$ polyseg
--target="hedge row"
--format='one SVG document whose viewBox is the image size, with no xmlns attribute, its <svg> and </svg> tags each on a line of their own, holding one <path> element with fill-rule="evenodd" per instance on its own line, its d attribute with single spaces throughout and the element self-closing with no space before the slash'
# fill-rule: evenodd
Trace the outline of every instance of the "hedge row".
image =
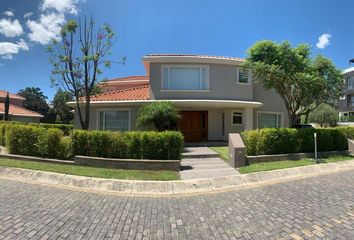
<svg viewBox="0 0 354 240">
<path fill-rule="evenodd" d="M 47 128 L 29 125 L 15 124 L 0 124 L 0 144 L 6 146 L 11 154 L 15 154 L 50 158 L 65 159 L 69 159 L 76 155 L 80 155 L 111 158 L 132 159 L 181 159 L 181 155 L 183 146 L 183 137 L 181 133 L 169 131 L 163 132 L 124 132 L 94 131 L 76 130 L 72 131 L 70 137 L 65 137 L 63 133 L 60 129 L 52 128 Z"/>
<path fill-rule="evenodd" d="M 29 123 L 14 121 L 0 121 L 0 125 L 7 124 L 18 124 L 25 125 L 42 127 L 47 129 L 52 128 L 54 128 L 62 130 L 65 136 L 69 136 L 71 132 L 74 128 L 75 127 L 71 124 L 58 124 L 40 123 Z"/>
<path fill-rule="evenodd" d="M 133 159 L 154 159 L 158 160 L 163 159 L 181 159 L 181 155 L 184 141 L 181 133 L 172 131 L 160 132 L 145 131 L 137 132 L 123 132 L 93 131 L 75 130 L 72 134 L 72 147 L 74 155 L 80 155 L 101 157 L 110 158 Z"/>
<path fill-rule="evenodd" d="M 313 128 L 303 129 L 281 128 L 278 129 L 270 128 L 246 131 L 240 134 L 241 135 L 246 147 L 246 151 L 247 155 L 259 155 L 276 154 L 289 153 L 310 152 L 314 152 L 314 133 L 317 132 L 317 143 L 318 151 L 339 151 L 348 149 L 347 138 L 353 139 L 354 135 L 354 127 L 338 127 L 336 128 L 317 129 Z"/>
<path fill-rule="evenodd" d="M 62 159 L 70 159 L 72 155 L 71 154 L 71 143 L 69 137 L 64 137 L 63 133 L 60 129 L 52 128 L 48 129 L 41 127 L 31 126 L 16 124 L 10 125 L 5 125 L 5 135 L 6 137 L 5 144 L 11 154 L 14 154 L 40 157 Z"/>
</svg>

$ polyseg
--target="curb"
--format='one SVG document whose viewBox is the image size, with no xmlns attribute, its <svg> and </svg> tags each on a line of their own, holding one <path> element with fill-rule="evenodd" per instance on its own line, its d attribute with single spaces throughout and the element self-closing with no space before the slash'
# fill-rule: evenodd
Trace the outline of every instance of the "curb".
<svg viewBox="0 0 354 240">
<path fill-rule="evenodd" d="M 304 178 L 354 169 L 354 160 L 348 160 L 339 162 L 299 167 L 269 171 L 238 175 L 234 175 L 222 177 L 186 180 L 166 181 L 118 180 L 78 176 L 48 172 L 8 167 L 0 167 L 0 179 L 11 180 L 62 188 L 68 188 L 81 191 L 86 191 L 98 193 L 118 195 L 145 196 L 157 197 L 168 196 L 196 195 L 230 191 L 240 189 L 253 187 Z"/>
</svg>

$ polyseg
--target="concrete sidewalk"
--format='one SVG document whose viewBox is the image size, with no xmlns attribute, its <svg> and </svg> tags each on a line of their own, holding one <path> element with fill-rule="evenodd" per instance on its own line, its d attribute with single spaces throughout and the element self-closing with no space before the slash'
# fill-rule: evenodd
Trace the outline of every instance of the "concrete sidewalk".
<svg viewBox="0 0 354 240">
<path fill-rule="evenodd" d="M 259 185 L 269 184 L 332 173 L 351 170 L 354 169 L 354 160 L 332 163 L 322 164 L 262 172 L 201 179 L 184 180 L 174 181 L 147 181 L 125 180 L 117 180 L 96 178 L 77 176 L 39 171 L 5 167 L 0 167 L 0 179 L 16 181 L 20 181 L 28 183 L 44 185 L 53 187 L 75 189 L 81 191 L 88 191 L 102 194 L 125 195 L 148 196 L 154 197 L 197 194 L 204 194 L 225 191 L 229 191 L 247 187 L 253 187 Z"/>
</svg>

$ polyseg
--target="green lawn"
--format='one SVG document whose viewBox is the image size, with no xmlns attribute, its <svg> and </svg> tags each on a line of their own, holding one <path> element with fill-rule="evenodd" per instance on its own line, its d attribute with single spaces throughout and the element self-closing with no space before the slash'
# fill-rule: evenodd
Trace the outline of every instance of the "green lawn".
<svg viewBox="0 0 354 240">
<path fill-rule="evenodd" d="M 154 171 L 132 170 L 114 169 L 100 168 L 80 166 L 49 163 L 36 162 L 32 161 L 27 161 L 4 159 L 0 159 L 0 166 L 12 167 L 45 171 L 52 172 L 68 174 L 83 176 L 103 178 L 119 179 L 136 180 L 157 180 L 161 181 L 172 180 L 179 180 L 179 173 L 172 171 Z"/>
<path fill-rule="evenodd" d="M 266 171 L 280 169 L 296 167 L 302 166 L 311 165 L 315 164 L 312 159 L 306 158 L 305 159 L 295 160 L 288 160 L 268 162 L 256 163 L 252 164 L 248 166 L 241 167 L 240 166 L 239 171 L 244 174 L 249 173 L 262 171 Z M 354 158 L 353 156 L 341 155 L 338 156 L 333 156 L 326 158 L 321 159 L 321 163 L 331 163 L 341 161 L 354 159 Z M 225 147 L 209 147 L 213 150 L 219 153 L 220 157 L 226 161 L 228 161 L 228 147 L 223 146 Z"/>
<path fill-rule="evenodd" d="M 311 165 L 316 164 L 313 160 L 309 158 L 304 158 L 306 159 L 294 160 L 289 160 L 279 161 L 269 162 L 255 163 L 248 166 L 240 167 L 239 170 L 242 174 L 249 173 L 263 171 L 267 171 L 272 170 L 288 168 L 303 166 Z M 354 159 L 354 157 L 352 156 L 344 155 L 341 155 L 337 156 L 333 156 L 325 158 L 322 158 L 320 163 L 331 163 L 341 161 L 350 160 Z"/>
<path fill-rule="evenodd" d="M 226 161 L 228 161 L 228 153 L 229 155 L 228 150 L 229 152 L 228 147 L 224 146 L 217 146 L 215 147 L 211 147 L 209 148 L 213 150 L 218 153 L 219 153 L 220 157 L 221 158 Z"/>
</svg>

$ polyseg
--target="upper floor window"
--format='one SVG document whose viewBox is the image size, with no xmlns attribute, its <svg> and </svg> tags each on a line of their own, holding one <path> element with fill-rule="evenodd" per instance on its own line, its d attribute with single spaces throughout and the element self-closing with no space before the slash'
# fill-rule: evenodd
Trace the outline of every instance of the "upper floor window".
<svg viewBox="0 0 354 240">
<path fill-rule="evenodd" d="M 162 90 L 194 90 L 198 91 L 203 90 L 209 90 L 209 68 L 206 66 L 162 66 Z"/>
<path fill-rule="evenodd" d="M 251 71 L 250 69 L 238 68 L 237 69 L 237 82 L 243 84 L 250 84 L 251 82 Z"/>
<path fill-rule="evenodd" d="M 354 77 L 347 77 L 347 89 L 349 90 L 354 89 Z"/>
</svg>

